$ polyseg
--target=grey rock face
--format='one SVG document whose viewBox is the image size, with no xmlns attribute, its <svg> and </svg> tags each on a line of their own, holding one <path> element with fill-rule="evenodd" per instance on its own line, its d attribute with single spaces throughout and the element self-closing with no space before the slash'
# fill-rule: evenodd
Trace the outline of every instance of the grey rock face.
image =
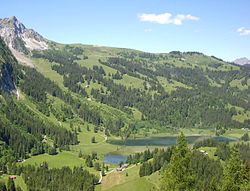
<svg viewBox="0 0 250 191">
<path fill-rule="evenodd" d="M 250 65 L 250 60 L 245 57 L 244 58 L 240 58 L 235 60 L 234 63 L 238 65 Z"/>
<path fill-rule="evenodd" d="M 48 44 L 46 39 L 44 38 L 39 34 L 33 30 L 32 29 L 28 29 L 15 17 L 12 17 L 8 18 L 0 19 L 0 35 L 5 42 L 9 47 L 11 49 L 13 49 L 19 52 L 26 54 L 31 50 L 43 50 L 48 48 Z"/>
</svg>

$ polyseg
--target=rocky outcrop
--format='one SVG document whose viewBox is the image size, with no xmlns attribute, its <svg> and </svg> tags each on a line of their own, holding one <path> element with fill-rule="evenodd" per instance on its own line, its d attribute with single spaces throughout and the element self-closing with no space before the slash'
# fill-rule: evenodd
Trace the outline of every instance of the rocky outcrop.
<svg viewBox="0 0 250 191">
<path fill-rule="evenodd" d="M 28 50 L 40 50 L 47 49 L 48 47 L 47 40 L 44 38 L 39 34 L 32 29 L 28 29 L 15 17 L 10 17 L 12 18 L 8 18 L 0 19 L 0 35 L 7 45 L 12 48 L 18 51 L 23 53 L 27 53 Z"/>
<path fill-rule="evenodd" d="M 235 64 L 240 65 L 250 65 L 250 60 L 248 58 L 244 57 L 243 58 L 239 58 L 234 61 Z"/>
<path fill-rule="evenodd" d="M 32 29 L 28 29 L 15 17 L 12 17 L 8 18 L 0 19 L 0 36 L 5 42 L 18 60 L 18 61 L 27 65 L 32 66 L 31 60 L 28 59 L 26 55 L 32 50 L 41 50 L 48 49 L 48 41 L 39 34 Z"/>
</svg>

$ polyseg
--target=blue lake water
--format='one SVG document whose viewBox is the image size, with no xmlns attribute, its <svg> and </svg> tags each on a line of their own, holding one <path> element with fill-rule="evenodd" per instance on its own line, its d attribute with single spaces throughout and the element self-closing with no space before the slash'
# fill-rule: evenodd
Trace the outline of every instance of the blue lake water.
<svg viewBox="0 0 250 191">
<path fill-rule="evenodd" d="M 119 164 L 121 162 L 126 162 L 127 158 L 128 157 L 124 155 L 112 154 L 107 154 L 104 156 L 104 160 L 103 161 L 107 163 L 115 164 Z"/>
<path fill-rule="evenodd" d="M 171 136 L 168 136 L 164 137 L 151 137 L 147 138 L 129 139 L 125 140 L 127 141 L 119 140 L 109 140 L 107 141 L 111 144 L 117 145 L 134 146 L 168 146 L 175 145 L 176 143 L 176 138 L 178 137 Z M 207 136 L 187 136 L 186 138 L 188 143 L 191 144 L 195 142 L 196 141 L 201 140 L 207 138 L 212 138 L 219 142 L 229 142 L 238 140 L 236 138 L 232 138 L 220 136 L 209 137 Z M 123 155 L 109 153 L 104 156 L 104 162 L 114 164 L 119 164 L 120 162 L 124 162 L 127 160 L 127 156 Z"/>
<path fill-rule="evenodd" d="M 168 146 L 176 144 L 176 137 L 172 136 L 169 136 L 165 137 L 156 137 L 142 138 L 134 139 L 120 140 L 109 140 L 108 142 L 111 144 L 117 145 L 134 146 Z M 200 140 L 204 138 L 209 138 L 209 137 L 199 136 L 187 136 L 186 138 L 188 143 L 191 144 L 198 140 Z M 226 137 L 221 136 L 219 137 L 211 137 L 212 138 L 220 142 L 234 141 L 238 140 L 237 139 Z"/>
</svg>

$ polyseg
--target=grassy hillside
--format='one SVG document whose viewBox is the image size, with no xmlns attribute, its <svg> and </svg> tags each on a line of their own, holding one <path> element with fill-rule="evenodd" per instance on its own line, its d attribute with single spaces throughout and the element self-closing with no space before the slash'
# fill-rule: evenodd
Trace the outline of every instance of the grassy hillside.
<svg viewBox="0 0 250 191">
<path fill-rule="evenodd" d="M 248 126 L 249 98 L 249 73 L 247 68 L 237 66 L 215 57 L 210 57 L 198 52 L 180 52 L 176 51 L 165 54 L 155 54 L 147 53 L 135 50 L 96 46 L 76 44 L 68 45 L 58 44 L 54 44 L 53 48 L 58 51 L 52 58 L 48 51 L 37 55 L 33 55 L 35 66 L 43 75 L 54 81 L 65 91 L 72 89 L 71 85 L 65 87 L 65 77 L 81 86 L 82 90 L 86 92 L 88 104 L 97 105 L 102 113 L 108 113 L 113 110 L 115 114 L 119 110 L 126 113 L 123 114 L 129 124 L 141 119 L 130 114 L 137 110 L 143 118 L 149 121 L 160 121 L 160 123 L 173 128 L 180 127 L 190 128 L 193 127 L 207 127 L 205 128 L 217 127 L 222 128 L 235 127 L 239 128 Z M 75 63 L 79 64 L 82 69 L 96 72 L 96 68 L 101 68 L 104 73 L 94 74 L 90 74 L 91 72 L 76 74 L 72 68 L 72 73 L 68 69 L 67 63 L 59 63 L 62 62 L 56 58 L 58 53 L 71 55 Z M 241 114 L 231 114 L 230 108 L 225 106 L 229 104 L 234 105 L 243 109 Z M 111 89 L 116 85 L 120 85 L 127 92 L 122 92 L 116 89 Z M 212 125 L 204 119 L 205 114 L 214 120 Z M 84 100 L 85 98 L 77 92 L 73 92 L 75 96 Z M 201 93 L 200 99 L 190 101 L 196 96 Z M 73 79 L 70 75 L 77 75 L 79 79 Z M 180 106 L 183 102 L 187 102 L 187 106 Z M 193 112 L 197 110 L 196 105 L 198 108 L 198 116 Z M 181 121 L 186 116 L 189 121 Z M 169 105 L 167 109 L 164 108 L 164 104 Z M 164 112 L 168 117 L 161 116 Z M 218 114 L 220 115 L 218 119 L 214 118 Z M 208 102 L 204 106 L 204 99 Z M 222 99 L 217 97 L 218 93 Z M 144 105 L 149 103 L 150 107 Z M 164 97 L 165 93 L 169 97 Z M 177 101 L 174 97 L 178 97 Z"/>
<path fill-rule="evenodd" d="M 117 172 L 111 173 L 105 176 L 103 180 L 103 182 L 101 186 L 101 190 L 115 191 L 122 190 L 122 191 L 129 190 L 133 191 L 142 190 L 159 190 L 159 179 L 160 177 L 159 172 L 157 172 L 147 177 L 139 177 L 139 169 L 140 165 L 135 166 L 135 165 L 130 167 L 122 172 Z"/>
</svg>

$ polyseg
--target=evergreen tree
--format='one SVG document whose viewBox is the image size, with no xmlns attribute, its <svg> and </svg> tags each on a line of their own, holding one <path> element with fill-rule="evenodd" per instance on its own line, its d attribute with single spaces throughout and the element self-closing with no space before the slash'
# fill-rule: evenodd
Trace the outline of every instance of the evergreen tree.
<svg viewBox="0 0 250 191">
<path fill-rule="evenodd" d="M 249 141 L 250 140 L 249 135 L 250 134 L 246 133 L 240 138 L 242 141 Z"/>
<path fill-rule="evenodd" d="M 103 177 L 104 176 L 107 174 L 105 174 L 105 170 L 106 169 L 102 168 L 102 172 L 101 172 Z"/>
<path fill-rule="evenodd" d="M 16 191 L 22 191 L 21 187 L 18 186 L 16 189 Z"/>
<path fill-rule="evenodd" d="M 83 155 L 81 150 L 80 149 L 78 156 L 80 158 L 82 158 Z"/>
<path fill-rule="evenodd" d="M 102 166 L 102 176 L 103 176 L 107 175 L 105 173 L 105 163 L 103 161 Z"/>
<path fill-rule="evenodd" d="M 243 170 L 243 184 L 241 186 L 241 190 L 244 191 L 249 191 L 250 189 L 250 164 L 249 162 L 245 164 Z"/>
<path fill-rule="evenodd" d="M 189 149 L 188 148 L 187 143 L 185 137 L 183 133 L 181 133 L 179 137 L 177 139 L 177 144 L 174 152 L 171 158 L 170 162 L 164 172 L 162 182 L 162 190 L 174 191 L 187 190 L 193 190 L 194 180 L 194 174 L 191 169 L 190 164 L 190 159 L 191 153 Z"/>
<path fill-rule="evenodd" d="M 98 133 L 98 127 L 96 125 L 94 128 L 94 133 Z"/>
<path fill-rule="evenodd" d="M 7 191 L 7 189 L 5 183 L 0 181 L 0 190 L 3 191 Z"/>
<path fill-rule="evenodd" d="M 56 155 L 57 153 L 56 147 L 54 146 L 50 146 L 48 149 L 48 154 L 51 155 Z"/>
<path fill-rule="evenodd" d="M 15 186 L 14 180 L 10 178 L 9 177 L 7 184 L 7 190 L 10 191 L 16 191 Z"/>
<path fill-rule="evenodd" d="M 91 143 L 95 143 L 96 141 L 95 142 L 95 137 L 94 135 L 91 139 Z"/>
<path fill-rule="evenodd" d="M 243 172 L 242 165 L 241 167 L 242 161 L 240 160 L 239 151 L 235 148 L 237 147 L 233 147 L 230 158 L 229 159 L 226 163 L 225 169 L 224 170 L 224 174 L 222 186 L 222 190 L 225 191 L 236 191 L 240 190 L 240 186 L 243 182 Z"/>
<path fill-rule="evenodd" d="M 86 166 L 89 167 L 93 167 L 92 157 L 89 155 L 87 155 L 86 159 L 85 163 L 86 161 Z"/>
<path fill-rule="evenodd" d="M 106 172 L 108 172 L 109 168 L 107 164 L 105 167 Z"/>
<path fill-rule="evenodd" d="M 94 165 L 94 167 L 96 171 L 100 171 L 101 170 L 100 165 L 98 162 L 95 162 Z"/>
</svg>

